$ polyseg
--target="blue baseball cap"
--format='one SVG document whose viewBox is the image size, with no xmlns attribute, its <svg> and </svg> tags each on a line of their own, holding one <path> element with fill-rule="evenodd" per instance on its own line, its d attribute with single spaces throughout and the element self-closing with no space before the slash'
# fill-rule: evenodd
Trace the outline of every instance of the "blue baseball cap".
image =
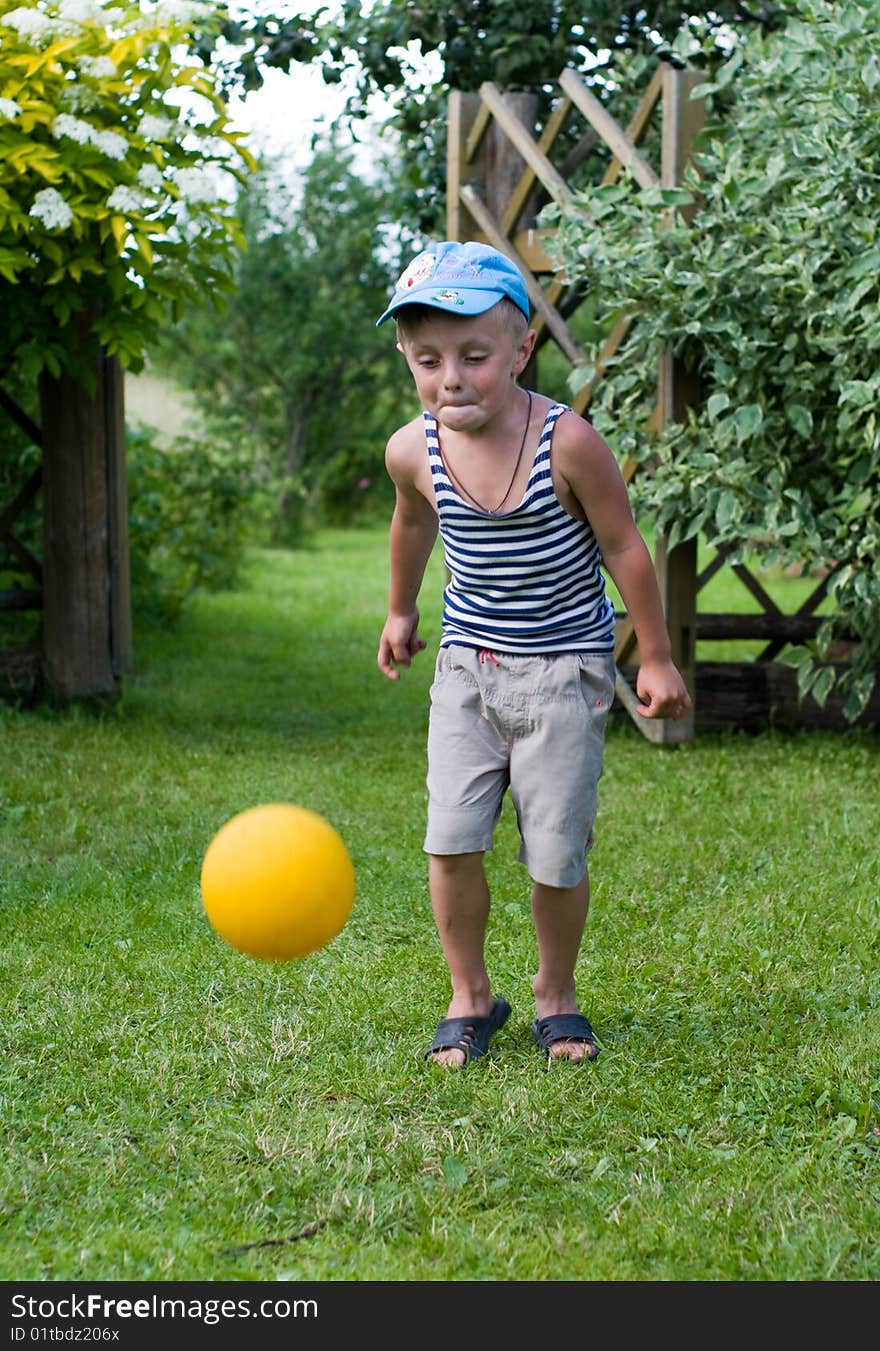
<svg viewBox="0 0 880 1351">
<path fill-rule="evenodd" d="M 529 299 L 522 273 L 508 257 L 487 245 L 475 242 L 442 241 L 429 246 L 415 257 L 399 278 L 390 304 L 377 322 L 377 327 L 407 304 L 426 305 L 449 314 L 472 316 L 484 313 L 506 296 L 530 319 Z"/>
</svg>

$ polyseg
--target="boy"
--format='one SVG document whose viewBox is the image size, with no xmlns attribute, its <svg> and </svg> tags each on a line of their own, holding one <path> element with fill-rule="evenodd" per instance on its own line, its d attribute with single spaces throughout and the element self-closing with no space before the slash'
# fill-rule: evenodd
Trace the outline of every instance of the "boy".
<svg viewBox="0 0 880 1351">
<path fill-rule="evenodd" d="M 644 717 L 681 717 L 692 701 L 673 662 L 653 564 L 631 515 L 624 481 L 610 448 L 587 422 L 566 407 L 517 384 L 535 345 L 524 278 L 508 258 L 482 244 L 443 241 L 420 253 L 404 272 L 378 325 L 395 316 L 398 348 L 407 360 L 424 412 L 392 435 L 386 448 L 386 466 L 397 490 L 391 528 L 389 613 L 379 642 L 378 667 L 392 681 L 426 644 L 418 635 L 420 586 L 439 528 L 449 570 L 428 732 L 428 818 L 425 842 L 432 907 L 451 982 L 452 1000 L 425 1055 L 443 1066 L 462 1066 L 487 1052 L 490 1039 L 511 1014 L 507 1001 L 493 996 L 483 954 L 490 899 L 483 865 L 508 787 L 516 810 L 523 862 L 530 873 L 539 965 L 532 983 L 536 1014 L 531 1033 L 542 1053 L 578 1062 L 600 1054 L 593 1029 L 576 1002 L 575 967 L 589 906 L 588 864 L 607 719 L 614 693 L 614 611 L 605 591 L 602 565 L 614 579 L 635 628 L 641 661 L 637 689 Z"/>
</svg>

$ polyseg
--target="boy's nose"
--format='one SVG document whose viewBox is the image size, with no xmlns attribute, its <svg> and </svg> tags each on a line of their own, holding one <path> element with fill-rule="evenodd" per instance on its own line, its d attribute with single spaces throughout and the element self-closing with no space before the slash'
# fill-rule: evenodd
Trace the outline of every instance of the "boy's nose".
<svg viewBox="0 0 880 1351">
<path fill-rule="evenodd" d="M 450 389 L 458 389 L 461 385 L 461 379 L 459 369 L 454 366 L 448 365 L 444 368 L 443 377 L 443 383 L 445 388 Z"/>
</svg>

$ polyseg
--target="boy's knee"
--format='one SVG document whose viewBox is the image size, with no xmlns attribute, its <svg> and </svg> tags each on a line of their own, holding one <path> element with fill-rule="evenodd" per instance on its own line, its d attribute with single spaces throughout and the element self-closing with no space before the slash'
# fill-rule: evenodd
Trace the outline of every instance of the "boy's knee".
<svg viewBox="0 0 880 1351">
<path fill-rule="evenodd" d="M 445 854 L 429 853 L 429 859 L 431 867 L 446 873 L 462 872 L 481 867 L 485 850 L 468 852 L 453 854 Z"/>
</svg>

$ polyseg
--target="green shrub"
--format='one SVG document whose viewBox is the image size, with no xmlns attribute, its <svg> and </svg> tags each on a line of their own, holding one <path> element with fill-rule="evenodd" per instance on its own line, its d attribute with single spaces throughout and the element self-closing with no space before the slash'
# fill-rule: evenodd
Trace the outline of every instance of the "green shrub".
<svg viewBox="0 0 880 1351">
<path fill-rule="evenodd" d="M 351 447 L 343 447 L 323 465 L 316 479 L 316 494 L 321 504 L 321 521 L 333 525 L 350 525 L 382 519 L 390 519 L 394 504 L 394 489 L 384 465 L 384 443 L 378 440 L 372 445 L 360 441 Z"/>
<path fill-rule="evenodd" d="M 178 617 L 188 597 L 198 589 L 217 591 L 234 586 L 247 545 L 265 540 L 275 488 L 247 443 L 232 445 L 185 436 L 176 438 L 168 449 L 158 447 L 149 428 L 128 427 L 129 526 L 133 608 L 136 618 L 171 622 Z"/>
<path fill-rule="evenodd" d="M 822 703 L 835 684 L 852 719 L 867 705 L 880 661 L 880 522 L 880 427 L 878 423 L 880 323 L 880 6 L 877 0 L 803 0 L 797 18 L 776 34 L 751 33 L 700 92 L 710 101 L 710 126 L 681 189 L 639 191 L 631 180 L 582 190 L 569 210 L 548 209 L 543 222 L 561 226 L 555 246 L 568 275 L 596 296 L 604 332 L 623 311 L 636 320 L 598 389 L 590 417 L 621 455 L 651 461 L 652 472 L 635 476 L 633 498 L 674 541 L 704 533 L 711 544 L 733 546 L 737 556 L 756 553 L 766 565 L 796 562 L 830 568 L 834 612 L 821 626 L 816 644 L 787 654 L 799 670 L 799 687 Z M 703 401 L 684 424 L 671 425 L 660 438 L 646 438 L 644 424 L 656 398 L 658 356 L 666 343 L 698 377 Z M 854 635 L 860 640 L 842 668 L 827 664 L 833 640 Z M 675 212 L 693 202 L 699 206 L 689 226 Z"/>
<path fill-rule="evenodd" d="M 41 451 L 25 431 L 0 408 L 0 512 L 5 511 L 41 463 Z M 0 608 L 0 652 L 6 653 L 39 645 L 40 613 Z M 12 524 L 12 537 L 38 560 L 42 555 L 42 523 L 39 493 L 36 498 L 17 514 Z M 39 584 L 19 554 L 0 539 L 0 591 L 36 588 Z M 40 420 L 34 389 L 29 389 L 16 370 L 3 371 L 0 388 L 35 424 Z"/>
</svg>

